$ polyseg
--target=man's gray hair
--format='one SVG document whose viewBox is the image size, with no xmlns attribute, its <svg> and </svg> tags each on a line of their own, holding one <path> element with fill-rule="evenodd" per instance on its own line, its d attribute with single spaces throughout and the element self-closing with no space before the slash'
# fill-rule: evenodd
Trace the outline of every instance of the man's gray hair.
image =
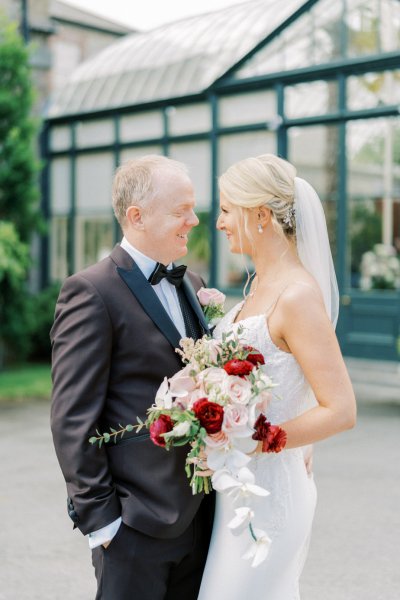
<svg viewBox="0 0 400 600">
<path fill-rule="evenodd" d="M 125 222 L 127 209 L 131 206 L 137 206 L 144 207 L 148 206 L 157 195 L 159 191 L 159 179 L 157 175 L 169 173 L 188 177 L 188 169 L 183 163 L 160 155 L 147 155 L 140 158 L 128 160 L 118 168 L 115 174 L 112 191 L 112 204 L 115 215 L 122 228 Z"/>
</svg>

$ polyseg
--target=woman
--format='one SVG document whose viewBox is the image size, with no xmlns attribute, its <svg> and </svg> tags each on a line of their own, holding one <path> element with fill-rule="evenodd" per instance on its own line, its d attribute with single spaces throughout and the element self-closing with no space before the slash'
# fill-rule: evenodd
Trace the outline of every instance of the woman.
<svg viewBox="0 0 400 600">
<path fill-rule="evenodd" d="M 225 331 L 239 329 L 241 339 L 260 350 L 265 358 L 267 374 L 278 384 L 267 412 L 268 421 L 281 427 L 287 434 L 286 447 L 279 453 L 263 452 L 263 442 L 259 441 L 250 464 L 258 484 L 270 491 L 270 495 L 257 500 L 254 522 L 255 527 L 267 531 L 272 541 L 267 559 L 254 569 L 243 557 L 248 546 L 248 531 L 234 537 L 227 525 L 234 515 L 233 499 L 229 496 L 218 494 L 213 532 L 199 600 L 243 600 L 248 599 L 299 600 L 299 578 L 305 560 L 316 500 L 315 485 L 305 466 L 304 451 L 306 446 L 354 426 L 356 411 L 354 394 L 334 331 L 338 312 L 338 293 L 323 209 L 317 194 L 309 184 L 296 176 L 296 170 L 291 164 L 273 155 L 267 154 L 235 163 L 220 179 L 220 214 L 216 227 L 227 235 L 231 252 L 250 255 L 255 267 L 255 275 L 245 300 L 233 308 L 219 323 L 214 334 L 219 339 Z"/>
</svg>

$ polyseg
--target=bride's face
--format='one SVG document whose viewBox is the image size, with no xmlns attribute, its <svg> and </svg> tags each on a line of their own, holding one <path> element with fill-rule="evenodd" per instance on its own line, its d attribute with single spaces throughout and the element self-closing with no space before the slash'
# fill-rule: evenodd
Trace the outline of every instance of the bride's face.
<svg viewBox="0 0 400 600">
<path fill-rule="evenodd" d="M 224 232 L 228 239 L 230 252 L 237 253 L 252 254 L 252 248 L 246 231 L 245 230 L 242 210 L 237 206 L 233 204 L 221 193 L 220 196 L 220 213 L 216 225 L 217 229 Z M 249 211 L 249 215 L 247 230 L 252 229 L 252 211 Z"/>
</svg>

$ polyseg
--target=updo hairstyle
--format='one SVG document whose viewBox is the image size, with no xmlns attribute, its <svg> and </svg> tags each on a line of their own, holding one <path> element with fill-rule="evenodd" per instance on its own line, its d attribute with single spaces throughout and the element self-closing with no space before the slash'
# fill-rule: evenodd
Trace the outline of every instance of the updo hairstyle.
<svg viewBox="0 0 400 600">
<path fill-rule="evenodd" d="M 219 188 L 229 202 L 243 209 L 250 209 L 260 207 L 268 208 L 271 212 L 272 222 L 275 231 L 289 239 L 295 239 L 294 192 L 294 180 L 296 176 L 296 169 L 292 164 L 272 154 L 265 154 L 260 156 L 247 158 L 232 165 L 219 179 Z M 248 226 L 247 211 L 242 210 L 245 231 L 249 236 Z"/>
</svg>

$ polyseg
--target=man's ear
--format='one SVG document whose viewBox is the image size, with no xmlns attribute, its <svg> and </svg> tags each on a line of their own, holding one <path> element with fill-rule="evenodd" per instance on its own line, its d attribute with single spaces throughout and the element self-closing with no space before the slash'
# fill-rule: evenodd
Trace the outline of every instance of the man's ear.
<svg viewBox="0 0 400 600">
<path fill-rule="evenodd" d="M 144 230 L 144 224 L 142 218 L 142 208 L 137 206 L 129 206 L 126 212 L 126 220 L 128 225 L 133 228 L 137 230 Z"/>
</svg>

